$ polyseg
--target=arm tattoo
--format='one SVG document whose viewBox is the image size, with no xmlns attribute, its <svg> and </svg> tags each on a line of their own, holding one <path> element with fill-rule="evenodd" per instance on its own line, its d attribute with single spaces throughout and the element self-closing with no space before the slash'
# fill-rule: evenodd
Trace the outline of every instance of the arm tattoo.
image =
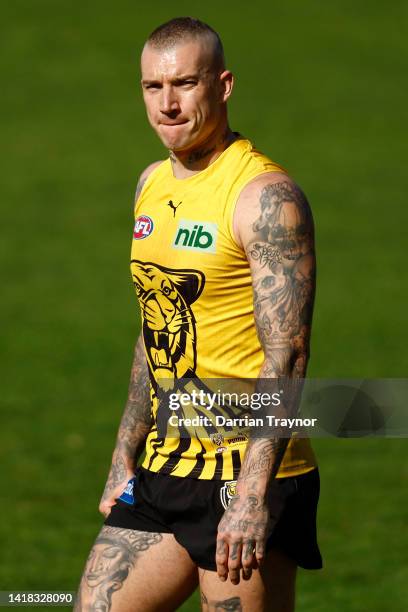
<svg viewBox="0 0 408 612">
<path fill-rule="evenodd" d="M 281 375 L 304 377 L 309 350 L 309 342 L 315 287 L 315 265 L 313 221 L 308 203 L 302 192 L 292 182 L 285 181 L 264 186 L 260 198 L 260 213 L 252 228 L 252 236 L 247 249 L 247 255 L 252 268 L 254 291 L 254 315 L 260 341 L 265 354 L 265 365 L 260 376 L 269 377 L 277 377 Z"/>
<path fill-rule="evenodd" d="M 283 438 L 273 437 L 265 439 L 263 438 L 255 439 L 257 438 L 250 439 L 242 466 L 240 472 L 240 480 L 248 483 L 251 481 L 250 489 L 256 493 L 258 489 L 257 485 L 263 479 L 269 480 L 275 476 L 277 472 L 290 438 Z"/>
<path fill-rule="evenodd" d="M 252 272 L 254 293 L 254 315 L 259 339 L 263 349 L 265 358 L 259 377 L 263 379 L 275 379 L 286 376 L 290 379 L 305 378 L 309 352 L 309 344 L 315 289 L 315 263 L 313 219 L 308 202 L 300 189 L 289 180 L 266 185 L 261 192 L 259 203 L 260 209 L 259 215 L 252 226 L 252 233 L 246 249 Z M 250 490 L 257 491 L 256 483 L 265 478 L 269 480 L 276 475 L 288 443 L 288 438 L 273 437 L 268 439 L 250 439 L 240 474 L 240 481 L 251 480 Z M 292 407 L 288 405 L 286 409 L 290 411 Z"/>
<path fill-rule="evenodd" d="M 137 460 L 141 453 L 152 423 L 149 375 L 144 351 L 142 338 L 140 336 L 136 346 L 131 372 L 128 398 L 119 428 L 115 449 L 113 453 L 112 462 L 109 474 L 102 498 L 104 500 L 110 497 L 115 488 L 125 481 L 128 470 L 135 470 Z"/>
<path fill-rule="evenodd" d="M 145 178 L 139 180 L 136 188 L 135 197 L 135 201 L 136 203 L 140 195 L 144 185 L 147 179 Z"/>
<path fill-rule="evenodd" d="M 104 498 L 121 483 L 125 480 L 127 472 L 125 463 L 122 456 L 116 451 L 115 451 L 113 456 L 112 463 L 108 478 L 103 495 L 103 499 Z"/>
<path fill-rule="evenodd" d="M 135 352 L 131 372 L 128 395 L 128 399 L 119 429 L 117 443 L 117 449 L 123 450 L 124 454 L 128 457 L 134 457 L 139 449 L 141 441 L 144 441 L 150 429 L 152 422 L 150 394 L 150 386 L 148 370 L 143 344 L 143 340 L 140 336 L 135 348 Z"/>
</svg>

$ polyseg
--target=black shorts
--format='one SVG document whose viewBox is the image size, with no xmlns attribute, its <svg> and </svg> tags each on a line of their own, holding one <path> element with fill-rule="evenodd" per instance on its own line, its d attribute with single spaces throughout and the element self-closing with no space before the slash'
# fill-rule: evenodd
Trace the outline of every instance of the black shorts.
<svg viewBox="0 0 408 612">
<path fill-rule="evenodd" d="M 234 492 L 235 481 L 200 480 L 159 474 L 138 466 L 135 474 L 105 521 L 105 525 L 150 532 L 173 533 L 177 542 L 186 549 L 194 562 L 203 569 L 216 570 L 215 558 L 217 529 L 221 518 Z M 322 560 L 317 541 L 316 528 L 316 516 L 320 485 L 318 468 L 299 476 L 275 479 L 271 490 L 269 504 L 272 516 L 279 516 L 272 533 L 267 542 L 267 549 L 278 548 L 296 561 L 299 566 L 308 569 L 321 569 Z M 283 502 L 278 510 L 273 500 L 279 497 Z M 279 495 L 273 494 L 275 487 L 279 487 Z"/>
</svg>

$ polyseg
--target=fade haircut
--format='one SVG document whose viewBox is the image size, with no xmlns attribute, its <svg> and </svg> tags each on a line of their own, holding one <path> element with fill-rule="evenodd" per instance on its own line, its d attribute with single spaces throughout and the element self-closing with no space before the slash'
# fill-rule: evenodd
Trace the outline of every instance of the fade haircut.
<svg viewBox="0 0 408 612">
<path fill-rule="evenodd" d="M 225 68 L 225 57 L 222 43 L 218 33 L 205 23 L 197 19 L 190 17 L 179 17 L 174 18 L 158 27 L 151 33 L 146 42 L 150 46 L 156 49 L 160 50 L 173 47 L 181 43 L 193 40 L 203 39 L 211 49 L 213 61 L 212 66 L 216 71 L 223 71 Z"/>
</svg>

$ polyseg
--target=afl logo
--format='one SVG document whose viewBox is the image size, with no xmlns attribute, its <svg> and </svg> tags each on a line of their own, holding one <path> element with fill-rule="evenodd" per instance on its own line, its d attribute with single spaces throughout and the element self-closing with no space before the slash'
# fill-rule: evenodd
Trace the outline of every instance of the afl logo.
<svg viewBox="0 0 408 612">
<path fill-rule="evenodd" d="M 133 238 L 138 240 L 146 238 L 152 233 L 154 226 L 153 221 L 150 217 L 145 215 L 141 215 L 136 218 L 135 223 L 133 235 L 135 237 Z"/>
</svg>

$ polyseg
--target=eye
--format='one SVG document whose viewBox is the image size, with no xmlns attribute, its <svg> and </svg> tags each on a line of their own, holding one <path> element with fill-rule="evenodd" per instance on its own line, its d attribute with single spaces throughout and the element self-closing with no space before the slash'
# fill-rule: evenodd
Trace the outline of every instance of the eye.
<svg viewBox="0 0 408 612">
<path fill-rule="evenodd" d="M 158 83 L 152 83 L 150 84 L 146 84 L 144 87 L 144 89 L 149 90 L 156 90 L 160 89 L 160 84 Z"/>
<path fill-rule="evenodd" d="M 175 83 L 176 86 L 186 88 L 191 88 L 197 85 L 197 81 L 192 79 L 186 79 L 184 80 L 177 80 Z"/>
<path fill-rule="evenodd" d="M 134 283 L 136 294 L 139 298 L 142 293 L 142 287 L 136 282 L 134 282 Z"/>
<path fill-rule="evenodd" d="M 169 289 L 171 288 L 165 287 L 164 287 L 162 291 L 165 296 L 166 296 L 170 295 L 171 290 Z"/>
</svg>

